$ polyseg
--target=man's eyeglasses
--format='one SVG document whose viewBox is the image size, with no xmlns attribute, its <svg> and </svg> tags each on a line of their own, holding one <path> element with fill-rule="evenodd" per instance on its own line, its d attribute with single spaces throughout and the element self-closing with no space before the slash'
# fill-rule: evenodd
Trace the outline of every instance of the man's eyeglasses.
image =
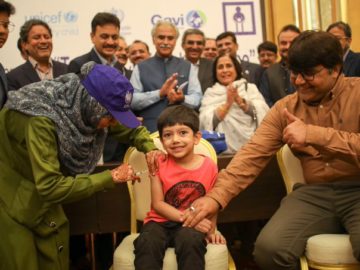
<svg viewBox="0 0 360 270">
<path fill-rule="evenodd" d="M 189 45 L 195 45 L 195 44 L 199 46 L 203 46 L 204 44 L 204 42 L 202 41 L 197 41 L 190 40 L 186 41 L 186 44 Z"/>
<path fill-rule="evenodd" d="M 306 81 L 313 81 L 316 75 L 324 69 L 324 67 L 319 70 L 315 71 L 307 71 L 301 72 L 291 71 L 290 75 L 290 79 L 294 81 L 296 80 L 299 75 L 300 74 L 302 78 Z"/>
<path fill-rule="evenodd" d="M 14 30 L 15 26 L 12 22 L 8 21 L 0 21 L 0 25 L 4 27 L 4 28 L 10 32 Z"/>
</svg>

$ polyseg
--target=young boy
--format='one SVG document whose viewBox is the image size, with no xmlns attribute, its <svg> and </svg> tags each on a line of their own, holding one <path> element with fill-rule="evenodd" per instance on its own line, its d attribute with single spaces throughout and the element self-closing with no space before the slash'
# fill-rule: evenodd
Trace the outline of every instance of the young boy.
<svg viewBox="0 0 360 270">
<path fill-rule="evenodd" d="M 225 244 L 225 239 L 220 235 L 215 233 L 216 217 L 211 220 L 205 219 L 194 228 L 182 227 L 182 219 L 184 211 L 196 211 L 191 205 L 194 200 L 206 194 L 213 186 L 217 176 L 217 166 L 210 158 L 194 153 L 194 146 L 200 142 L 201 136 L 199 129 L 199 118 L 195 111 L 183 105 L 170 106 L 162 112 L 157 122 L 161 142 L 168 155 L 166 160 L 159 159 L 159 169 L 156 176 L 151 176 L 152 207 L 144 221 L 144 225 L 138 238 L 134 241 L 135 251 L 135 266 L 136 270 L 145 269 L 162 269 L 164 255 L 167 247 L 175 247 L 175 251 L 179 270 L 201 270 L 205 269 L 205 256 L 207 243 Z"/>
</svg>

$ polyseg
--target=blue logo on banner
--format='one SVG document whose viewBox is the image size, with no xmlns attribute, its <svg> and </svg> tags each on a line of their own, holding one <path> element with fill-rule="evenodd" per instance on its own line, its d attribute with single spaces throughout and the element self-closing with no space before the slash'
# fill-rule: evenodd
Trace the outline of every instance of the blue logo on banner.
<svg viewBox="0 0 360 270">
<path fill-rule="evenodd" d="M 198 29 L 206 23 L 206 18 L 205 14 L 201 11 L 197 10 L 192 10 L 187 14 L 186 19 L 186 21 L 190 27 Z"/>
<path fill-rule="evenodd" d="M 51 14 L 49 14 L 41 12 L 37 14 L 25 16 L 25 21 L 27 21 L 33 19 L 38 19 L 44 21 L 49 24 L 62 24 L 64 20 L 67 23 L 74 23 L 77 21 L 78 17 L 78 13 L 71 11 L 65 12 L 61 11 Z"/>
<path fill-rule="evenodd" d="M 203 26 L 206 22 L 206 18 L 205 13 L 199 10 L 190 10 L 185 17 L 182 13 L 178 16 L 163 16 L 159 14 L 156 14 L 151 17 L 151 22 L 154 26 L 159 20 L 162 20 L 170 22 L 176 26 L 178 27 L 182 27 L 186 26 L 185 23 L 191 27 L 194 28 L 199 28 Z"/>
<path fill-rule="evenodd" d="M 74 12 L 70 12 L 72 11 L 64 13 L 64 19 L 67 23 L 71 23 L 76 22 L 78 18 L 78 14 Z"/>
</svg>

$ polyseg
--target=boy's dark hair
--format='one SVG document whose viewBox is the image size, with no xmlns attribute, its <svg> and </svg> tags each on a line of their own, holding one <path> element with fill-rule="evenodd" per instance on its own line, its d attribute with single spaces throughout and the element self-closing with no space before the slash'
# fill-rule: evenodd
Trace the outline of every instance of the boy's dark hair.
<svg viewBox="0 0 360 270">
<path fill-rule="evenodd" d="M 96 31 L 96 27 L 98 26 L 102 26 L 107 24 L 111 24 L 119 28 L 120 30 L 120 21 L 118 18 L 118 17 L 111 13 L 105 12 L 100 12 L 96 14 L 92 20 L 91 25 L 92 33 L 95 33 Z"/>
<path fill-rule="evenodd" d="M 214 61 L 212 70 L 214 81 L 215 83 L 219 81 L 216 75 L 217 75 L 217 64 L 220 58 L 227 56 L 230 58 L 235 68 L 237 75 L 235 80 L 240 80 L 242 77 L 242 69 L 240 64 L 237 59 L 233 56 L 229 54 L 225 53 L 226 54 L 222 54 L 216 57 Z"/>
<path fill-rule="evenodd" d="M 218 35 L 215 40 L 218 41 L 228 37 L 231 37 L 232 41 L 236 44 L 237 44 L 237 41 L 236 37 L 234 33 L 230 31 L 225 31 L 227 32 L 224 32 Z"/>
<path fill-rule="evenodd" d="M 276 54 L 277 54 L 277 48 L 276 44 L 270 41 L 265 41 L 260 44 L 259 43 L 257 50 L 259 54 L 262 50 L 265 50 L 273 52 Z"/>
<path fill-rule="evenodd" d="M 159 133 L 161 139 L 163 132 L 164 127 L 173 126 L 177 124 L 181 124 L 187 126 L 193 130 L 194 134 L 199 131 L 199 118 L 198 113 L 194 110 L 186 106 L 182 105 L 173 105 L 166 108 L 160 115 L 157 121 L 157 126 Z"/>
<path fill-rule="evenodd" d="M 29 33 L 34 26 L 40 25 L 46 28 L 48 31 L 51 37 L 52 37 L 52 32 L 50 26 L 44 21 L 37 19 L 31 19 L 27 21 L 21 26 L 19 35 L 22 42 L 27 42 L 28 40 Z"/>
<path fill-rule="evenodd" d="M 331 29 L 336 27 L 341 29 L 344 33 L 347 38 L 351 38 L 352 36 L 352 31 L 350 25 L 342 21 L 340 21 L 330 24 L 326 30 L 326 32 L 329 32 Z"/>
<path fill-rule="evenodd" d="M 303 31 L 299 36 L 295 38 L 292 44 L 289 49 L 288 56 L 288 60 L 289 68 L 294 71 L 299 72 L 310 70 L 316 66 L 321 65 L 328 69 L 331 69 L 338 65 L 342 65 L 343 61 L 343 52 L 339 40 L 331 34 L 323 31 Z"/>
<path fill-rule="evenodd" d="M 11 3 L 4 1 L 0 0 L 0 12 L 4 12 L 9 16 L 15 14 L 15 8 Z"/>
</svg>

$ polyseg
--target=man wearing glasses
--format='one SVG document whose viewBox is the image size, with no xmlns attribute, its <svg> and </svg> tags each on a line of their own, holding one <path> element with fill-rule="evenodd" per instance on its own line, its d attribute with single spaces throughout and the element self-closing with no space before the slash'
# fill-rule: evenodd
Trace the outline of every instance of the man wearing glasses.
<svg viewBox="0 0 360 270">
<path fill-rule="evenodd" d="M 341 21 L 338 21 L 328 26 L 326 31 L 332 34 L 339 40 L 342 47 L 344 53 L 343 60 L 344 61 L 343 66 L 343 72 L 346 77 L 360 77 L 360 54 L 352 51 L 350 47 L 352 40 L 352 32 L 349 24 L 345 23 Z"/>
<path fill-rule="evenodd" d="M 297 91 L 281 99 L 270 110 L 249 142 L 240 149 L 226 168 L 219 173 L 216 183 L 212 190 L 192 204 L 196 211 L 189 213 L 185 216 L 184 226 L 194 226 L 205 216 L 209 218 L 221 208 L 225 207 L 231 199 L 250 185 L 280 148 L 285 144 L 289 146 L 296 157 L 300 159 L 306 184 L 297 184 L 292 192 L 284 198 L 279 208 L 260 233 L 255 244 L 254 256 L 257 264 L 262 270 L 299 269 L 299 259 L 304 252 L 307 240 L 311 236 L 323 233 L 349 233 L 355 259 L 360 260 L 360 97 L 360 78 L 346 78 L 342 73 L 343 51 L 339 42 L 333 35 L 325 32 L 305 31 L 294 40 L 288 52 L 288 60 L 291 82 Z"/>
<path fill-rule="evenodd" d="M 203 94 L 206 89 L 214 85 L 213 73 L 212 69 L 213 63 L 212 61 L 201 57 L 203 51 L 205 46 L 205 35 L 201 30 L 197 29 L 188 29 L 183 33 L 182 42 L 182 47 L 185 53 L 185 58 L 194 65 L 197 72 Z"/>
<path fill-rule="evenodd" d="M 9 21 L 10 15 L 13 15 L 15 12 L 15 8 L 11 3 L 4 1 L 0 1 L 0 47 L 1 49 L 6 42 L 8 37 L 9 32 L 11 32 L 14 28 L 14 24 Z M 2 108 L 6 101 L 7 95 L 7 82 L 5 74 L 5 70 L 0 62 L 0 109 Z"/>
</svg>

